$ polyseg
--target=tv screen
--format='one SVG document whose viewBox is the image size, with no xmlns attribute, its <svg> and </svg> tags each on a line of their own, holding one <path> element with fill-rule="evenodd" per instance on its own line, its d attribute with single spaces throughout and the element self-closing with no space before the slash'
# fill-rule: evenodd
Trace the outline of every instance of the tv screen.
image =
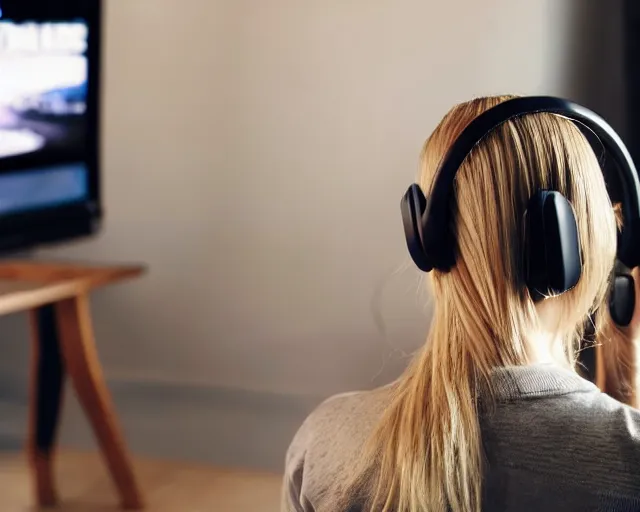
<svg viewBox="0 0 640 512">
<path fill-rule="evenodd" d="M 58 0 L 54 2 L 43 0 L 0 0 L 0 250 L 21 249 L 45 243 L 64 240 L 92 234 L 98 229 L 101 212 L 99 188 L 99 106 L 100 2 L 96 0 Z"/>
</svg>

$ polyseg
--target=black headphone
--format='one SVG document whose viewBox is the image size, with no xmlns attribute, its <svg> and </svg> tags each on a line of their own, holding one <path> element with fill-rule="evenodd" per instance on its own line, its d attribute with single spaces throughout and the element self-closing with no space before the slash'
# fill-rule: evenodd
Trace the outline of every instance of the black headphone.
<svg viewBox="0 0 640 512">
<path fill-rule="evenodd" d="M 408 249 L 415 264 L 425 273 L 435 269 L 447 273 L 455 264 L 457 246 L 454 234 L 450 228 L 451 203 L 454 199 L 454 183 L 457 171 L 471 150 L 494 129 L 510 119 L 530 114 L 544 112 L 556 114 L 574 121 L 580 127 L 585 127 L 594 133 L 615 162 L 622 195 L 623 228 L 618 237 L 617 256 L 609 303 L 612 318 L 620 327 L 630 324 L 635 306 L 634 282 L 629 269 L 640 265 L 640 243 L 634 241 L 640 236 L 640 182 L 631 156 L 617 133 L 599 116 L 587 108 L 567 100 L 551 97 L 522 97 L 505 101 L 479 115 L 465 128 L 446 154 L 435 175 L 428 201 L 418 184 L 411 185 L 401 201 L 401 210 Z M 552 190 L 540 190 L 531 197 L 525 215 L 525 281 L 533 299 L 537 300 L 550 292 L 560 294 L 574 287 L 581 276 L 582 262 L 580 243 L 574 211 L 570 203 L 560 192 Z"/>
</svg>

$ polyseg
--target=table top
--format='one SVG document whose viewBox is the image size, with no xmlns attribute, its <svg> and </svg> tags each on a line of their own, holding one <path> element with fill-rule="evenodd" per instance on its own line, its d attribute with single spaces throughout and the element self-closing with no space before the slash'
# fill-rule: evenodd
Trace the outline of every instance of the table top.
<svg viewBox="0 0 640 512">
<path fill-rule="evenodd" d="M 0 315 L 31 309 L 90 292 L 91 290 L 119 282 L 138 277 L 145 272 L 145 267 L 141 265 L 85 263 L 54 261 L 22 260 L 0 260 Z"/>
</svg>

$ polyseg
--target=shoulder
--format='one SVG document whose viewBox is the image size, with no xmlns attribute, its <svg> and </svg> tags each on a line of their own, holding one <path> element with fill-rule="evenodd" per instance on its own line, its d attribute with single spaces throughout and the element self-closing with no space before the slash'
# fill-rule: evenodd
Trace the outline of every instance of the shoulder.
<svg viewBox="0 0 640 512">
<path fill-rule="evenodd" d="M 624 405 L 598 390 L 590 392 L 574 393 L 550 398 L 526 400 L 502 405 L 494 414 L 486 418 L 483 433 L 489 457 L 497 464 L 504 463 L 553 478 L 559 478 L 583 487 L 598 489 L 604 493 L 636 497 L 640 495 L 640 480 L 637 476 L 640 472 L 640 411 Z"/>
<path fill-rule="evenodd" d="M 331 503 L 338 498 L 335 494 L 336 484 L 348 476 L 350 467 L 356 462 L 357 456 L 391 399 L 393 386 L 387 386 L 370 391 L 352 392 L 333 396 L 322 403 L 308 416 L 293 438 L 286 455 L 283 496 L 283 510 L 287 512 L 314 512 L 331 509 Z"/>
<path fill-rule="evenodd" d="M 566 448 L 562 451 L 568 471 L 578 462 L 577 467 L 583 469 L 574 475 L 578 481 L 586 482 L 606 493 L 632 497 L 637 500 L 640 495 L 640 431 L 640 411 L 623 404 L 603 393 L 597 392 L 591 397 L 581 397 L 579 403 L 572 405 L 575 437 L 569 444 L 570 450 Z M 575 455 L 579 450 L 583 456 Z"/>
</svg>

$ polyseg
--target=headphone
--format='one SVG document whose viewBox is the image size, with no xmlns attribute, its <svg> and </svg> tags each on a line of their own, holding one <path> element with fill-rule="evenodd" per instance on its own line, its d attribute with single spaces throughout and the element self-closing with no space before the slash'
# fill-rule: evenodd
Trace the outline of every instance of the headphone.
<svg viewBox="0 0 640 512">
<path fill-rule="evenodd" d="M 530 114 L 546 112 L 559 115 L 571 120 L 581 128 L 585 127 L 595 134 L 614 161 L 621 189 L 623 227 L 618 236 L 616 260 L 609 299 L 609 308 L 613 321 L 620 326 L 627 326 L 632 318 L 635 306 L 634 282 L 630 270 L 640 264 L 640 183 L 633 160 L 618 134 L 598 115 L 585 107 L 564 99 L 540 96 L 536 97 L 521 97 L 505 101 L 477 116 L 462 132 L 447 152 L 435 175 L 428 200 L 418 184 L 411 185 L 400 202 L 407 247 L 414 262 L 424 273 L 435 269 L 446 273 L 456 264 L 457 250 L 455 235 L 451 228 L 451 201 L 455 201 L 454 184 L 457 171 L 472 149 L 493 130 L 508 120 Z M 581 246 L 574 211 L 570 203 L 560 192 L 553 190 L 538 190 L 530 199 L 525 213 L 524 266 L 524 278 L 533 300 L 539 300 L 549 293 L 560 294 L 572 289 L 580 279 L 582 268 Z"/>
</svg>

